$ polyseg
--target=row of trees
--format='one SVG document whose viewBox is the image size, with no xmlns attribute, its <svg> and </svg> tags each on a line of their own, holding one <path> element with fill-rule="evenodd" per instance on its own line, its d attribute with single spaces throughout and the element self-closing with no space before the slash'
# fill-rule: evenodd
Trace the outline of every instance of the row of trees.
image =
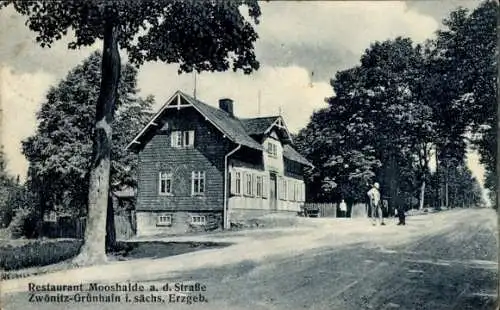
<svg viewBox="0 0 500 310">
<path fill-rule="evenodd" d="M 331 84 L 336 95 L 326 99 L 328 107 L 314 113 L 308 125 L 300 131 L 296 139 L 298 147 L 315 165 L 317 169 L 309 170 L 310 197 L 315 200 L 337 200 L 341 197 L 362 202 L 370 185 L 376 180 L 381 183 L 384 194 L 392 199 L 395 205 L 420 206 L 431 204 L 438 206 L 478 204 L 481 199 L 481 188 L 465 164 L 467 147 L 477 148 L 487 171 L 486 185 L 494 196 L 496 189 L 496 29 L 496 18 L 498 14 L 498 3 L 487 0 L 471 13 L 464 9 L 455 10 L 444 22 L 443 30 L 438 31 L 435 39 L 429 40 L 423 44 L 414 44 L 410 38 L 401 38 L 373 43 L 362 56 L 359 65 L 337 73 Z M 432 174 L 429 167 L 431 161 L 437 162 L 436 172 Z"/>
</svg>

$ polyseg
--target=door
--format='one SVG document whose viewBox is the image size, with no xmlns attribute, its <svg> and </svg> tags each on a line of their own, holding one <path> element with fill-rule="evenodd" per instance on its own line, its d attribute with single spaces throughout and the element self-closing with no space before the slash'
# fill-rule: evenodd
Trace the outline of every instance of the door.
<svg viewBox="0 0 500 310">
<path fill-rule="evenodd" d="M 270 190 L 270 196 L 269 194 L 270 200 L 270 209 L 273 210 L 277 210 L 277 178 L 275 173 L 271 173 L 270 176 L 270 182 L 269 186 Z"/>
</svg>

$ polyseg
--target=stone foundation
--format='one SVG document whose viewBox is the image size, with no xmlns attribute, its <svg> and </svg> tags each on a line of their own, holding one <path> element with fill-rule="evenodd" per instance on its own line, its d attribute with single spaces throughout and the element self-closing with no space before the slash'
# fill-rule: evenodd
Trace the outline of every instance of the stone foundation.
<svg viewBox="0 0 500 310">
<path fill-rule="evenodd" d="M 171 211 L 137 211 L 136 214 L 137 232 L 137 236 L 166 235 L 179 235 L 198 232 L 203 232 L 217 230 L 222 228 L 223 219 L 222 212 L 213 211 L 207 212 L 193 212 Z M 172 221 L 170 225 L 162 225 L 158 224 L 158 217 L 161 215 L 171 215 Z M 206 222 L 203 224 L 192 223 L 192 216 L 205 216 Z"/>
</svg>

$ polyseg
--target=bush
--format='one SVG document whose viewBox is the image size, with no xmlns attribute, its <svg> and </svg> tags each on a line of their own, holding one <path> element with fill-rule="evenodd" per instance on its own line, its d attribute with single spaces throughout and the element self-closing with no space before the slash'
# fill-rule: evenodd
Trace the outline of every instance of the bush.
<svg viewBox="0 0 500 310">
<path fill-rule="evenodd" d="M 15 239 L 24 237 L 31 238 L 36 237 L 37 233 L 37 226 L 39 222 L 39 218 L 37 214 L 33 209 L 25 208 L 21 208 L 16 210 L 9 227 L 11 238 Z"/>
<path fill-rule="evenodd" d="M 0 245 L 0 268 L 7 270 L 15 270 L 23 268 L 32 267 L 43 266 L 60 262 L 76 256 L 78 253 L 82 244 L 82 240 L 74 239 L 46 239 L 44 240 L 28 240 L 21 244 L 15 242 L 8 244 L 4 244 Z"/>
</svg>

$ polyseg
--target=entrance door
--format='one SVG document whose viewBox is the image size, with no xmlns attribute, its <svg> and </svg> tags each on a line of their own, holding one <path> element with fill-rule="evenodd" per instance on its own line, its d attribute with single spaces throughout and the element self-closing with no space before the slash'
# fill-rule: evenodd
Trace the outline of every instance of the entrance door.
<svg viewBox="0 0 500 310">
<path fill-rule="evenodd" d="M 275 173 L 271 173 L 270 176 L 270 182 L 269 186 L 270 190 L 270 209 L 273 210 L 277 210 L 277 178 Z"/>
</svg>

